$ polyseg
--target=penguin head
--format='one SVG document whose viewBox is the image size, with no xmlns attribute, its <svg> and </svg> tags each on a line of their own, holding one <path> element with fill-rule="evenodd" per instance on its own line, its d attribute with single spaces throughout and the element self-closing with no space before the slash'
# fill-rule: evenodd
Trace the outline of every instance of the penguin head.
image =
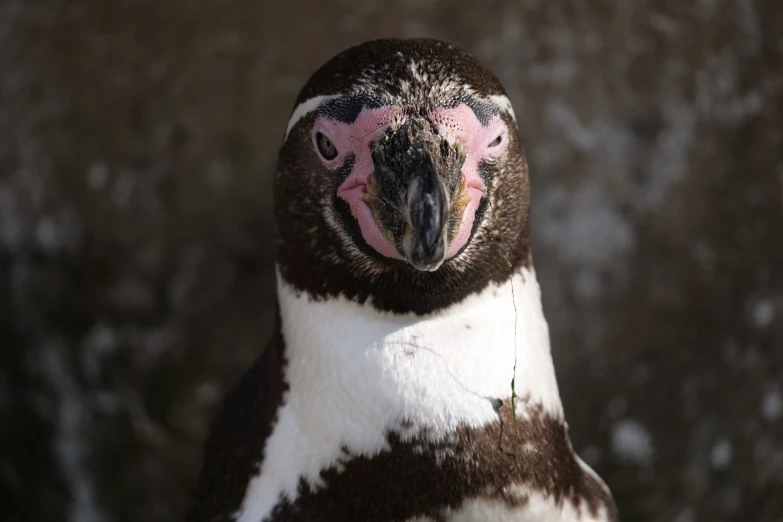
<svg viewBox="0 0 783 522">
<path fill-rule="evenodd" d="M 514 269 L 530 262 L 528 234 L 529 184 L 525 158 L 518 137 L 514 113 L 500 81 L 484 66 L 460 49 L 436 40 L 374 40 L 341 52 L 316 71 L 301 90 L 287 126 L 275 181 L 278 268 L 284 280 L 315 297 L 342 296 L 396 312 L 427 313 L 459 300 L 491 283 L 507 280 Z"/>
</svg>

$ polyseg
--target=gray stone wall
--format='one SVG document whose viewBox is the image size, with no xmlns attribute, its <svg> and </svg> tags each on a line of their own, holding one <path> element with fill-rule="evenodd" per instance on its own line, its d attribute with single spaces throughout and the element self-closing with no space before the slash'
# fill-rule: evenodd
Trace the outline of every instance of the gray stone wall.
<svg viewBox="0 0 783 522">
<path fill-rule="evenodd" d="M 535 259 L 551 329 L 555 362 L 575 447 L 612 486 L 625 521 L 783 521 L 783 9 L 776 0 L 472 1 L 287 1 L 3 0 L 0 4 L 0 519 L 9 522 L 157 522 L 177 520 L 199 465 L 200 445 L 218 399 L 265 346 L 274 302 L 270 187 L 277 149 L 297 90 L 318 65 L 346 46 L 381 36 L 435 36 L 461 45 L 490 65 L 509 89 L 531 165 Z"/>
</svg>

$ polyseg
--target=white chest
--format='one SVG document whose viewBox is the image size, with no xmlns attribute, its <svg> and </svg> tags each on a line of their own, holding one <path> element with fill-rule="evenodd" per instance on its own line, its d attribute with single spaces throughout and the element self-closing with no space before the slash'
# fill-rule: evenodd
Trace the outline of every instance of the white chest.
<svg viewBox="0 0 783 522">
<path fill-rule="evenodd" d="M 425 429 L 429 437 L 437 438 L 453 431 L 458 425 L 478 427 L 497 420 L 492 399 L 508 399 L 512 392 L 512 379 L 516 365 L 515 394 L 529 397 L 554 416 L 563 416 L 549 349 L 548 329 L 541 310 L 539 286 L 532 271 L 523 271 L 505 284 L 489 288 L 444 311 L 427 316 L 399 315 L 379 312 L 368 305 L 359 305 L 341 298 L 318 302 L 297 293 L 278 276 L 278 289 L 287 362 L 285 377 L 289 387 L 268 442 L 259 475 L 251 480 L 239 517 L 240 522 L 263 519 L 283 494 L 293 501 L 300 477 L 317 486 L 319 471 L 337 463 L 345 447 L 353 454 L 372 455 L 384 450 L 390 429 L 411 436 Z"/>
</svg>

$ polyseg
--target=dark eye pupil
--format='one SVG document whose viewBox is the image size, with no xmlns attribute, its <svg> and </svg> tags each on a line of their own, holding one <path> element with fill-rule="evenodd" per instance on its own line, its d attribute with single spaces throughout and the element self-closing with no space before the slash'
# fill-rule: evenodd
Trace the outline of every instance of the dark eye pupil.
<svg viewBox="0 0 783 522">
<path fill-rule="evenodd" d="M 316 141 L 319 152 L 324 159 L 329 160 L 333 159 L 337 156 L 337 152 L 336 148 L 329 138 L 324 135 L 325 134 L 319 132 L 316 137 Z"/>
<path fill-rule="evenodd" d="M 502 140 L 502 135 L 498 135 L 489 145 L 489 147 L 494 147 L 499 146 Z"/>
</svg>

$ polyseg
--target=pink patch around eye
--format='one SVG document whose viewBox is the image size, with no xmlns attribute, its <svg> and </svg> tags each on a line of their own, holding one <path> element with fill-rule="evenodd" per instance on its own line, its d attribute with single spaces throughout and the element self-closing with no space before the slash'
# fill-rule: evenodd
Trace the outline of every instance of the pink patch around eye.
<svg viewBox="0 0 783 522">
<path fill-rule="evenodd" d="M 478 165 L 483 160 L 500 156 L 506 150 L 508 143 L 508 128 L 500 115 L 496 115 L 484 127 L 478 119 L 472 109 L 463 103 L 456 107 L 434 111 L 427 116 L 439 133 L 460 142 L 466 150 L 466 158 L 462 171 L 465 177 L 470 200 L 464 211 L 462 223 L 458 234 L 450 246 L 446 257 L 452 257 L 464 247 L 471 235 L 477 209 L 487 189 L 478 172 Z"/>
<path fill-rule="evenodd" d="M 355 161 L 352 171 L 338 189 L 337 196 L 347 202 L 366 242 L 379 253 L 390 258 L 403 259 L 394 246 L 384 237 L 362 197 L 367 180 L 373 169 L 370 145 L 392 125 L 396 126 L 404 121 L 404 116 L 397 107 L 388 106 L 374 109 L 363 109 L 354 122 L 350 124 L 328 119 L 322 116 L 316 119 L 312 133 L 313 146 L 317 148 L 316 137 L 318 132 L 325 134 L 335 146 L 338 152 L 337 156 L 331 160 L 321 159 L 326 165 L 335 167 L 343 163 L 347 154 L 353 153 Z M 460 232 L 448 249 L 447 258 L 453 257 L 467 242 L 471 234 L 476 212 L 486 188 L 478 173 L 478 163 L 487 158 L 497 157 L 505 151 L 508 141 L 508 130 L 505 123 L 498 114 L 486 126 L 482 126 L 471 109 L 463 104 L 453 108 L 435 110 L 427 116 L 438 131 L 449 139 L 460 141 L 468 154 L 463 169 L 470 200 L 464 211 Z"/>
<path fill-rule="evenodd" d="M 397 107 L 384 107 L 375 109 L 363 109 L 353 123 L 349 124 L 321 117 L 316 120 L 313 131 L 313 140 L 319 131 L 327 135 L 335 146 L 338 152 L 337 157 L 330 161 L 324 161 L 329 166 L 336 166 L 344 162 L 346 154 L 353 153 L 355 160 L 352 171 L 338 189 L 337 196 L 347 202 L 365 240 L 371 247 L 384 256 L 399 259 L 403 259 L 394 246 L 388 242 L 381 232 L 368 206 L 363 200 L 364 187 L 374 168 L 370 150 L 370 145 L 385 132 L 387 128 L 402 121 L 401 113 Z"/>
</svg>

